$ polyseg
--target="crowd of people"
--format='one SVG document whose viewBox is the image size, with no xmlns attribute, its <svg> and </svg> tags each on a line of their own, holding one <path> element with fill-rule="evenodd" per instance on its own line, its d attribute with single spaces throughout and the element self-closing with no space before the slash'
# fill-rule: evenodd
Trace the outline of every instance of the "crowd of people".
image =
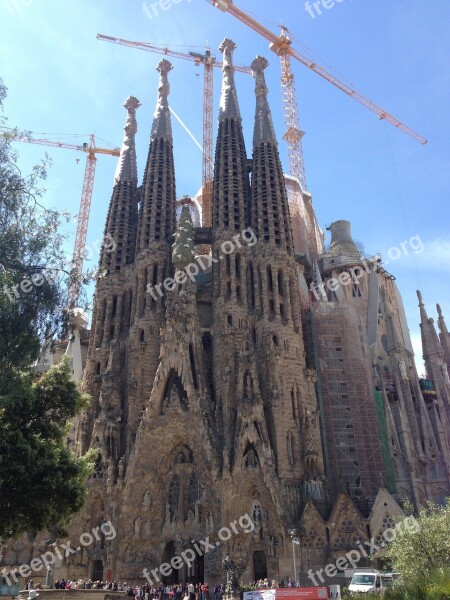
<svg viewBox="0 0 450 600">
<path fill-rule="evenodd" d="M 222 600 L 226 590 L 226 584 L 217 584 L 211 593 L 207 584 L 195 584 L 191 583 L 170 585 L 151 586 L 147 585 L 139 586 L 131 585 L 126 582 L 114 581 L 86 580 L 71 578 L 73 579 L 58 579 L 54 584 L 54 589 L 67 590 L 107 590 L 115 592 L 126 592 L 127 597 L 134 598 L 134 600 Z M 266 578 L 253 582 L 251 586 L 246 586 L 247 589 L 260 589 L 275 588 L 279 586 L 275 580 L 270 581 Z M 44 586 L 40 580 L 35 586 L 32 580 L 27 583 L 27 590 L 41 590 Z M 297 586 L 290 578 L 287 583 L 287 587 L 295 587 Z M 280 582 L 279 587 L 285 587 L 284 582 Z"/>
<path fill-rule="evenodd" d="M 132 597 L 136 600 L 221 600 L 225 592 L 225 584 L 215 586 L 213 594 L 211 596 L 208 584 L 194 584 L 192 583 L 184 584 L 152 586 L 147 585 L 139 586 L 130 585 L 126 582 L 114 581 L 94 581 L 90 579 L 86 581 L 74 578 L 66 580 L 65 579 L 57 580 L 54 585 L 55 589 L 76 590 L 85 590 L 89 589 L 114 591 L 121 592 L 126 592 L 127 597 Z M 38 582 L 34 587 L 33 582 L 29 582 L 28 589 L 42 589 L 42 582 Z"/>
</svg>

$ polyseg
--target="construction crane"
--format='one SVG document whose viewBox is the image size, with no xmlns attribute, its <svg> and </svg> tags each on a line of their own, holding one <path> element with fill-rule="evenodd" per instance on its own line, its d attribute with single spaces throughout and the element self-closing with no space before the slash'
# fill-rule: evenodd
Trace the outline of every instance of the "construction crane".
<svg viewBox="0 0 450 600">
<path fill-rule="evenodd" d="M 385 120 L 422 144 L 426 144 L 427 140 L 408 127 L 347 84 L 341 81 L 304 55 L 292 47 L 292 41 L 285 26 L 281 26 L 281 34 L 277 35 L 265 27 L 236 6 L 231 0 L 206 0 L 211 4 L 224 12 L 229 13 L 270 42 L 270 49 L 280 57 L 281 65 L 282 96 L 286 131 L 283 139 L 287 142 L 289 157 L 290 174 L 299 179 L 306 190 L 306 179 L 301 141 L 304 134 L 300 129 L 294 77 L 291 66 L 291 57 L 295 59 L 376 114 L 380 120 Z"/>
<path fill-rule="evenodd" d="M 80 206 L 77 222 L 77 226 L 72 263 L 72 279 L 69 287 L 68 300 L 68 308 L 73 309 L 77 304 L 81 286 L 81 279 L 89 218 L 90 209 L 94 180 L 97 159 L 95 154 L 105 154 L 118 157 L 120 154 L 120 148 L 109 149 L 96 147 L 94 134 L 91 134 L 89 144 L 78 145 L 44 139 L 38 139 L 20 135 L 15 135 L 10 138 L 16 141 L 81 151 L 87 153 Z"/>
<path fill-rule="evenodd" d="M 213 67 L 222 68 L 224 63 L 215 60 L 208 48 L 204 54 L 191 51 L 187 53 L 142 42 L 136 42 L 97 33 L 97 39 L 144 50 L 194 62 L 196 66 L 204 65 L 203 123 L 203 150 L 202 173 L 202 196 L 201 200 L 202 212 L 202 225 L 207 228 L 212 226 L 213 168 Z M 236 71 L 252 75 L 252 68 L 244 66 L 234 66 Z"/>
</svg>

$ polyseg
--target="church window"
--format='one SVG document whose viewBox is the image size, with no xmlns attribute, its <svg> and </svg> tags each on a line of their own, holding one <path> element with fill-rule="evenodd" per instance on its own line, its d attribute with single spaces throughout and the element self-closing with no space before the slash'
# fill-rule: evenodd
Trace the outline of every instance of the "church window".
<svg viewBox="0 0 450 600">
<path fill-rule="evenodd" d="M 291 393 L 292 414 L 292 415 L 294 419 L 296 419 L 298 415 L 297 414 L 297 400 L 295 396 L 294 388 L 292 388 Z"/>
<path fill-rule="evenodd" d="M 355 297 L 360 297 L 362 296 L 360 284 L 359 283 L 357 284 L 353 284 L 352 289 L 352 296 Z"/>
<path fill-rule="evenodd" d="M 273 287 L 272 270 L 270 264 L 267 268 L 267 274 L 268 286 L 269 292 L 273 292 Z"/>
<path fill-rule="evenodd" d="M 241 258 L 239 254 L 238 253 L 235 257 L 236 279 L 237 277 L 238 281 L 241 277 Z"/>
<path fill-rule="evenodd" d="M 247 301 L 249 308 L 255 308 L 255 293 L 254 274 L 253 265 L 250 261 L 247 268 Z"/>
<path fill-rule="evenodd" d="M 195 359 L 192 344 L 189 344 L 189 355 L 191 370 L 194 388 L 194 389 L 198 389 L 198 384 L 196 370 L 195 363 Z"/>
<path fill-rule="evenodd" d="M 284 279 L 283 274 L 281 270 L 279 270 L 278 273 L 278 287 L 279 293 L 281 298 L 284 298 L 285 294 L 284 285 Z"/>
<path fill-rule="evenodd" d="M 244 452 L 243 459 L 243 465 L 244 469 L 252 469 L 257 468 L 259 463 L 258 459 L 258 455 L 253 445 L 254 444 L 248 444 Z"/>
</svg>

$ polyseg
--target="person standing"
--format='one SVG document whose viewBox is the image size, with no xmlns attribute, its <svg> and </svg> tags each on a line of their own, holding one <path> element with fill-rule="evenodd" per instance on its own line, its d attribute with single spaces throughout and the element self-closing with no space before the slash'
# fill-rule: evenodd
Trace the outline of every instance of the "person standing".
<svg viewBox="0 0 450 600">
<path fill-rule="evenodd" d="M 195 588 L 192 582 L 190 582 L 188 586 L 188 588 L 189 600 L 195 600 Z"/>
</svg>

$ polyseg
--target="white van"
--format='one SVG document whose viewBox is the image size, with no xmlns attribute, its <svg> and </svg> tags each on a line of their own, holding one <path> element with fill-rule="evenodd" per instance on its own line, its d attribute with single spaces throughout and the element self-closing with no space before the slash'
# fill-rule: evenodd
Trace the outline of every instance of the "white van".
<svg viewBox="0 0 450 600">
<path fill-rule="evenodd" d="M 382 573 L 369 569 L 365 570 L 361 569 L 356 569 L 353 575 L 348 589 L 350 593 L 355 592 L 361 593 L 376 592 L 382 592 L 392 585 L 392 584 L 397 573 Z"/>
</svg>

